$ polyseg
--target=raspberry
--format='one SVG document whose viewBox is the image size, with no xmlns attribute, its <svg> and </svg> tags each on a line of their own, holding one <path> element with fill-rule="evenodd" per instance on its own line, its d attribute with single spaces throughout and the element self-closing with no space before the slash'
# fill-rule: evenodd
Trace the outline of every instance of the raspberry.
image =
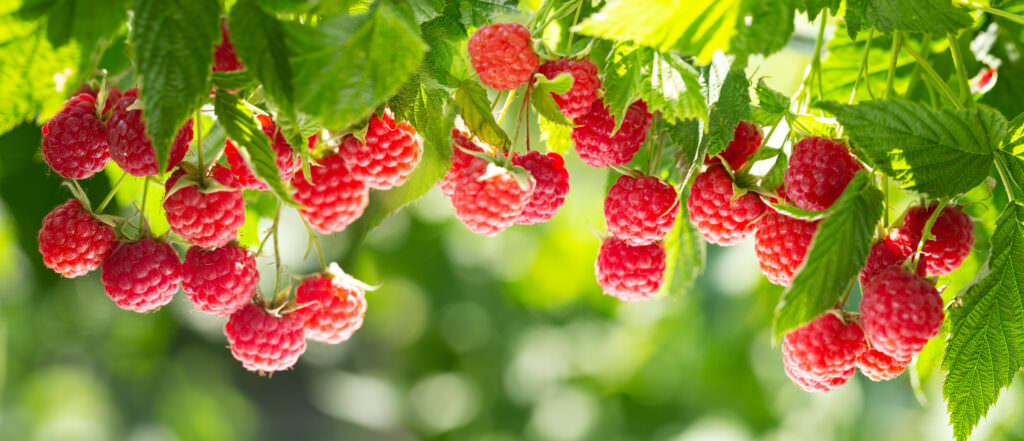
<svg viewBox="0 0 1024 441">
<path fill-rule="evenodd" d="M 470 137 L 468 133 L 453 129 L 452 133 L 453 149 L 453 154 L 451 158 L 451 166 L 439 183 L 442 193 L 449 198 L 453 198 L 456 185 L 463 170 L 467 168 L 474 159 L 472 155 L 465 153 L 462 149 L 473 151 L 483 152 L 484 148 L 475 143 Z"/>
<path fill-rule="evenodd" d="M 102 169 L 110 159 L 106 130 L 103 123 L 96 115 L 95 102 L 92 96 L 85 94 L 80 94 L 66 101 L 63 109 L 42 126 L 42 151 L 45 162 L 65 179 L 82 179 L 90 177 Z"/>
<path fill-rule="evenodd" d="M 235 238 L 244 221 L 245 213 L 245 201 L 236 179 L 227 169 L 219 165 L 214 165 L 209 171 L 206 179 L 211 179 L 224 188 L 205 188 L 198 183 L 194 183 L 174 189 L 178 181 L 185 173 L 181 170 L 176 171 L 165 183 L 166 196 L 163 203 L 170 229 L 194 245 L 205 248 L 215 248 L 222 247 Z"/>
<path fill-rule="evenodd" d="M 269 189 L 266 183 L 254 173 L 238 148 L 231 140 L 227 140 L 225 146 L 224 153 L 231 171 L 235 176 L 243 188 L 264 191 Z M 275 135 L 270 137 L 276 155 L 275 162 L 282 180 L 288 182 L 301 165 L 294 151 L 279 132 L 275 134 L 275 127 L 268 117 L 260 115 L 261 122 L 266 121 L 270 124 L 270 131 L 268 135 Z M 316 136 L 308 138 L 310 149 L 315 144 Z M 265 133 L 268 126 L 264 125 Z"/>
<path fill-rule="evenodd" d="M 672 229 L 677 215 L 678 200 L 675 189 L 657 178 L 647 176 L 641 177 L 620 176 L 610 189 L 604 201 L 604 216 L 610 232 L 630 245 L 636 246 L 648 244 L 663 239 L 666 233 Z"/>
<path fill-rule="evenodd" d="M 219 316 L 227 316 L 237 310 L 253 297 L 259 277 L 254 256 L 246 249 L 230 245 L 210 250 L 206 250 L 199 247 L 190 247 L 186 253 L 185 261 L 182 267 L 183 289 L 198 310 Z"/>
<path fill-rule="evenodd" d="M 336 153 L 320 158 L 311 170 L 311 182 L 307 180 L 303 173 L 296 173 L 291 181 L 296 190 L 292 197 L 306 208 L 301 210 L 302 217 L 312 226 L 322 233 L 327 234 L 341 231 L 361 216 L 368 204 L 368 189 L 364 183 L 354 178 L 348 170 L 340 153 Z M 353 137 L 346 137 L 341 143 L 359 142 Z"/>
<path fill-rule="evenodd" d="M 579 126 L 573 128 L 571 135 L 575 148 L 583 162 L 593 167 L 601 167 L 625 164 L 630 161 L 646 138 L 646 133 L 651 123 L 652 117 L 643 101 L 636 101 L 628 110 L 620 129 L 614 133 L 615 121 L 602 100 L 595 100 L 587 113 L 573 121 Z"/>
<path fill-rule="evenodd" d="M 541 65 L 538 71 L 549 79 L 554 79 L 560 74 L 565 73 L 572 74 L 573 82 L 571 88 L 566 93 L 552 95 L 561 112 L 570 119 L 582 116 L 589 111 L 593 102 L 598 99 L 598 93 L 601 87 L 601 82 L 598 76 L 598 68 L 594 63 L 588 60 L 575 61 L 560 59 L 547 62 Z"/>
<path fill-rule="evenodd" d="M 386 110 L 382 116 L 371 119 L 365 137 L 365 144 L 360 142 L 343 143 L 341 152 L 353 177 L 363 181 L 371 188 L 385 190 L 398 186 L 404 183 L 422 158 L 423 147 L 415 129 L 406 121 L 397 124 L 390 112 Z"/>
<path fill-rule="evenodd" d="M 797 207 L 808 210 L 824 210 L 831 206 L 843 191 L 860 167 L 845 145 L 839 142 L 819 137 L 810 137 L 802 140 L 794 146 L 784 178 L 787 195 Z"/>
<path fill-rule="evenodd" d="M 170 302 L 181 280 L 181 263 L 177 253 L 171 245 L 146 238 L 133 242 L 120 242 L 113 252 L 102 264 L 102 282 L 109 297 L 121 308 L 138 312 L 146 312 L 154 310 Z"/>
<path fill-rule="evenodd" d="M 265 191 L 269 189 L 266 183 L 259 179 L 251 169 L 235 144 L 230 140 L 226 140 L 225 144 L 224 153 L 226 160 L 231 172 L 235 177 L 242 188 L 254 190 Z"/>
<path fill-rule="evenodd" d="M 790 217 L 779 213 L 769 213 L 758 223 L 755 235 L 755 246 L 757 256 L 762 273 L 774 284 L 782 286 L 788 286 L 802 263 L 818 226 L 818 221 L 807 221 Z"/>
<path fill-rule="evenodd" d="M 234 358 L 240 361 L 247 370 L 266 373 L 290 369 L 306 349 L 301 320 L 291 315 L 277 316 L 267 312 L 259 305 L 248 303 L 232 314 L 226 324 L 224 330 Z"/>
<path fill-rule="evenodd" d="M 602 242 L 595 264 L 596 278 L 604 293 L 629 302 L 649 299 L 657 293 L 663 283 L 666 266 L 666 254 L 662 243 L 658 242 L 640 246 L 631 246 L 619 238 L 611 237 Z"/>
<path fill-rule="evenodd" d="M 809 323 L 786 334 L 782 346 L 783 362 L 787 372 L 791 378 L 796 377 L 806 380 L 806 384 L 794 378 L 795 382 L 807 391 L 828 391 L 844 384 L 854 372 L 857 358 L 868 348 L 861 326 L 854 322 L 844 323 L 835 313 L 827 312 Z M 817 386 L 826 384 L 828 388 Z"/>
<path fill-rule="evenodd" d="M 214 49 L 214 59 L 213 72 L 227 72 L 243 70 L 245 67 L 239 60 L 229 36 L 228 27 L 226 22 L 222 20 L 221 25 L 222 40 Z"/>
<path fill-rule="evenodd" d="M 870 280 L 863 290 L 863 296 L 860 304 L 862 322 L 866 333 L 874 348 L 892 357 L 901 358 L 911 357 L 922 349 L 926 342 L 937 335 L 944 316 L 941 296 L 933 285 L 898 266 L 894 266 L 886 269 Z"/>
<path fill-rule="evenodd" d="M 114 108 L 110 117 L 107 121 L 107 129 L 110 153 L 113 160 L 125 171 L 133 176 L 142 177 L 159 174 L 156 162 L 156 153 L 149 138 L 146 134 L 141 110 L 127 110 L 137 100 L 138 90 L 134 88 L 124 93 Z M 178 132 L 170 147 L 168 167 L 164 171 L 169 171 L 183 159 L 193 138 L 191 118 Z"/>
<path fill-rule="evenodd" d="M 531 199 L 515 222 L 524 225 L 545 222 L 551 219 L 563 204 L 569 188 L 569 175 L 564 165 L 564 158 L 556 152 L 550 152 L 545 155 L 535 151 L 531 151 L 523 155 L 515 155 L 512 159 L 512 163 L 526 169 L 535 180 L 536 186 Z"/>
<path fill-rule="evenodd" d="M 295 172 L 301 168 L 301 163 L 295 151 L 290 145 L 281 131 L 269 116 L 261 114 L 257 116 L 262 130 L 271 141 L 276 155 L 275 162 L 279 169 L 283 180 L 286 181 L 290 180 Z M 314 134 L 307 139 L 307 148 L 312 150 L 316 143 L 317 138 Z"/>
<path fill-rule="evenodd" d="M 97 268 L 110 253 L 115 244 L 115 232 L 113 228 L 96 220 L 89 211 L 84 210 L 78 199 L 71 199 L 56 208 L 44 217 L 41 228 L 38 234 L 39 250 L 45 265 L 65 277 L 70 278 L 81 276 Z"/>
<path fill-rule="evenodd" d="M 734 138 L 718 156 L 722 158 L 729 165 L 732 170 L 737 170 L 745 164 L 748 157 L 752 154 L 760 147 L 763 138 L 760 130 L 757 126 L 745 121 L 741 121 L 737 126 L 734 132 Z M 719 164 L 718 160 L 706 156 L 705 164 Z"/>
<path fill-rule="evenodd" d="M 910 257 L 910 253 L 904 253 L 900 247 L 887 240 L 873 244 L 870 250 L 864 268 L 860 271 L 859 278 L 862 288 L 875 276 L 883 270 L 889 267 L 901 265 Z"/>
<path fill-rule="evenodd" d="M 912 361 L 912 357 L 906 357 L 900 358 L 892 357 L 875 349 L 869 345 L 868 349 L 861 354 L 857 360 L 857 366 L 862 374 L 874 381 L 878 381 L 889 380 L 898 377 Z"/>
<path fill-rule="evenodd" d="M 120 99 L 122 95 L 121 90 L 116 86 L 110 86 L 106 100 L 104 104 L 103 115 L 106 115 Z M 74 95 L 87 94 L 91 96 L 96 101 L 96 105 L 98 105 L 98 99 L 99 92 L 88 84 L 83 84 Z"/>
<path fill-rule="evenodd" d="M 471 63 L 479 75 L 481 82 L 497 90 L 511 90 L 527 82 L 538 67 L 539 61 L 531 46 L 529 30 L 518 23 L 498 23 L 480 27 L 469 39 L 467 47 Z"/>
<path fill-rule="evenodd" d="M 755 230 L 756 224 L 753 222 L 765 212 L 766 206 L 756 194 L 748 192 L 736 199 L 732 180 L 721 165 L 713 165 L 696 177 L 687 202 L 688 213 L 691 221 L 698 229 L 707 241 L 724 246 L 736 245 L 745 237 Z"/>
<path fill-rule="evenodd" d="M 306 338 L 324 343 L 335 344 L 348 340 L 354 332 L 361 327 L 367 306 L 365 295 L 365 285 L 346 274 L 335 276 L 326 273 L 302 282 L 297 288 L 295 302 L 301 304 L 306 303 L 310 304 L 294 312 L 304 323 Z"/>
<path fill-rule="evenodd" d="M 934 238 L 925 242 L 921 253 L 926 264 L 927 275 L 942 275 L 947 274 L 958 268 L 963 261 L 969 254 L 974 243 L 973 224 L 969 216 L 957 207 L 944 207 L 936 219 L 930 231 Z M 921 239 L 923 231 L 928 219 L 934 212 L 936 205 L 932 205 L 927 208 L 919 206 L 912 207 L 907 211 L 903 224 L 903 228 L 899 230 L 899 241 L 902 246 L 910 248 L 911 252 L 915 251 Z"/>
<path fill-rule="evenodd" d="M 493 236 L 514 224 L 531 200 L 536 184 L 532 176 L 527 179 L 525 185 L 518 182 L 512 171 L 482 160 L 475 160 L 462 173 L 457 184 L 452 200 L 456 215 L 469 229 L 475 233 Z"/>
</svg>

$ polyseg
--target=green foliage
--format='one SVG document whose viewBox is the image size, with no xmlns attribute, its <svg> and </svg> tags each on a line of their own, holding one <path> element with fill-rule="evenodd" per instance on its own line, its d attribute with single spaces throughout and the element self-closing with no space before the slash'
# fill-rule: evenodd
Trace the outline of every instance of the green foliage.
<svg viewBox="0 0 1024 441">
<path fill-rule="evenodd" d="M 997 112 L 984 106 L 963 110 L 940 110 L 906 100 L 895 99 L 884 101 L 869 101 L 854 105 L 824 103 L 820 107 L 836 115 L 857 148 L 857 152 L 870 164 L 901 181 L 904 188 L 939 197 L 950 197 L 967 191 L 980 183 L 988 174 L 993 162 L 993 154 L 1007 130 L 1007 121 Z"/>
<path fill-rule="evenodd" d="M 530 99 L 534 109 L 543 117 L 556 123 L 568 126 L 574 125 L 569 119 L 562 114 L 552 94 L 559 94 L 567 92 L 572 86 L 574 81 L 572 75 L 563 72 L 553 79 L 549 79 L 541 74 L 537 76 L 530 94 Z"/>
<path fill-rule="evenodd" d="M 89 77 L 99 62 L 99 56 L 112 40 L 112 35 L 119 30 L 125 18 L 124 10 L 129 0 L 57 0 L 50 9 L 47 20 L 47 38 L 52 46 L 59 48 L 72 41 L 76 42 L 81 54 L 78 69 L 78 77 Z"/>
<path fill-rule="evenodd" d="M 491 104 L 488 99 L 486 90 L 479 83 L 466 81 L 455 92 L 455 101 L 458 112 L 471 132 L 482 140 L 494 146 L 506 148 L 510 145 L 511 141 L 508 136 L 496 121 L 490 110 Z"/>
<path fill-rule="evenodd" d="M 1008 205 L 997 222 L 991 250 L 983 278 L 964 292 L 950 308 L 948 320 L 952 336 L 948 339 L 942 365 L 948 373 L 943 385 L 943 394 L 946 399 L 956 439 L 962 441 L 967 439 L 978 422 L 995 402 L 1003 388 L 1007 387 L 1024 364 L 1024 301 L 1021 288 L 1024 282 L 1024 206 L 1018 202 Z"/>
<path fill-rule="evenodd" d="M 777 308 L 772 332 L 777 340 L 787 332 L 812 320 L 836 304 L 837 300 L 850 288 L 867 258 L 875 228 L 882 214 L 882 193 L 871 181 L 870 175 L 859 171 L 835 203 L 826 213 L 826 217 L 819 223 L 817 232 L 807 252 L 804 262 L 791 284 L 783 294 Z"/>
<path fill-rule="evenodd" d="M 218 90 L 216 94 L 215 103 L 216 114 L 219 122 L 229 137 L 241 146 L 240 152 L 244 151 L 257 176 L 269 185 L 271 190 L 283 201 L 290 204 L 295 203 L 280 176 L 280 172 L 276 164 L 276 155 L 267 138 L 258 125 L 249 110 L 239 98 L 232 94 L 223 90 Z"/>
<path fill-rule="evenodd" d="M 662 113 L 663 117 L 669 120 L 692 118 L 706 119 L 707 112 L 704 97 L 701 91 L 698 71 L 691 65 L 676 54 L 659 52 L 650 48 L 627 45 L 617 45 L 599 67 L 604 73 L 602 84 L 605 89 L 604 101 L 619 126 L 632 103 L 641 98 L 647 103 L 649 111 Z"/>
<path fill-rule="evenodd" d="M 871 39 L 863 38 L 856 40 L 852 39 L 840 28 L 827 44 L 828 55 L 822 64 L 822 99 L 826 101 L 848 102 L 853 91 L 855 102 L 883 97 L 890 68 L 892 35 L 874 33 Z M 893 85 L 895 92 L 901 94 L 906 92 L 914 67 L 914 57 L 902 50 L 897 59 Z M 861 67 L 866 52 L 865 74 L 861 75 Z M 918 43 L 908 39 L 904 44 L 917 46 Z"/>
<path fill-rule="evenodd" d="M 734 137 L 735 129 L 740 121 L 750 120 L 752 116 L 750 101 L 749 84 L 745 74 L 742 70 L 734 69 L 727 74 L 723 83 L 718 100 L 711 108 L 709 118 L 708 137 L 704 139 L 707 143 L 707 153 L 711 156 L 716 155 L 723 150 Z"/>
<path fill-rule="evenodd" d="M 666 235 L 665 244 L 667 262 L 665 276 L 661 292 L 667 295 L 674 296 L 685 295 L 692 289 L 697 278 L 705 270 L 706 252 L 706 245 L 699 232 L 689 220 L 687 208 L 685 203 L 680 203 L 675 223 L 672 230 Z"/>
<path fill-rule="evenodd" d="M 758 99 L 758 107 L 753 110 L 755 119 L 757 119 L 759 124 L 770 126 L 776 124 L 789 114 L 790 100 L 787 96 L 769 87 L 762 78 L 758 83 L 755 89 Z"/>
<path fill-rule="evenodd" d="M 238 56 L 248 70 L 262 85 L 265 92 L 286 119 L 292 120 L 296 119 L 295 100 L 295 89 L 292 69 L 289 63 L 290 54 L 285 43 L 286 36 L 283 24 L 267 12 L 254 0 L 241 0 L 232 7 L 229 18 L 230 33 L 237 35 L 232 41 Z"/>
<path fill-rule="evenodd" d="M 845 13 L 848 29 L 853 39 L 863 27 L 870 27 L 885 33 L 895 31 L 932 32 L 942 34 L 949 32 L 954 32 L 971 24 L 972 20 L 966 9 L 957 7 L 950 0 L 848 0 Z"/>
<path fill-rule="evenodd" d="M 840 6 L 841 0 L 800 0 L 796 3 L 798 4 L 798 9 L 807 13 L 808 17 L 814 19 L 824 8 L 829 8 L 832 15 L 837 13 Z"/>
<path fill-rule="evenodd" d="M 783 48 L 789 41 L 794 31 L 794 22 L 795 11 L 792 0 L 743 0 L 742 13 L 738 14 L 734 26 L 737 30 L 730 43 L 730 52 L 740 57 L 752 54 L 771 54 Z"/>
</svg>

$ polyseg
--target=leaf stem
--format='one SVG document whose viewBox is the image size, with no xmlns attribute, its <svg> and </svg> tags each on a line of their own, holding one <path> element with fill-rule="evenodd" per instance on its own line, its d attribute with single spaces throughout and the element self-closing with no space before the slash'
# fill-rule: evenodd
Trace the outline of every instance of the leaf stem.
<svg viewBox="0 0 1024 441">
<path fill-rule="evenodd" d="M 1008 197 L 1008 201 L 1015 201 L 1016 199 L 1012 190 L 1010 183 L 1011 182 L 1005 169 L 1002 158 L 998 155 L 996 155 L 995 159 L 995 166 Z"/>
<path fill-rule="evenodd" d="M 567 43 L 566 54 L 568 57 L 572 52 L 572 45 L 574 34 L 574 28 L 578 22 L 579 17 L 581 12 L 583 0 L 578 0 L 577 3 L 576 10 L 572 25 L 569 28 L 569 34 L 567 39 Z"/>
<path fill-rule="evenodd" d="M 327 268 L 326 260 L 323 253 L 321 246 L 318 239 L 315 235 L 312 229 L 306 220 L 300 216 L 300 220 L 301 219 L 304 226 L 307 231 L 310 240 L 316 249 L 321 266 L 322 270 L 326 272 Z"/>
<path fill-rule="evenodd" d="M 865 86 L 869 95 L 873 100 L 874 96 L 870 88 L 870 72 L 868 64 L 870 51 L 873 39 L 873 29 L 871 29 L 868 34 L 863 55 L 862 56 L 859 70 L 850 95 L 849 104 L 853 104 L 860 80 L 863 76 L 865 80 Z"/>
<path fill-rule="evenodd" d="M 961 50 L 956 38 L 951 32 L 947 36 L 947 40 L 950 46 L 953 60 L 955 65 L 959 83 L 961 102 L 967 105 L 973 105 L 968 79 Z"/>
<path fill-rule="evenodd" d="M 946 206 L 946 200 L 940 200 L 927 220 L 922 231 L 921 237 L 912 259 L 913 265 L 911 272 L 915 272 L 925 243 L 926 242 L 935 237 L 931 235 L 931 230 L 941 212 Z"/>
<path fill-rule="evenodd" d="M 885 94 L 886 98 L 890 98 L 894 93 L 895 72 L 900 51 L 903 45 L 903 34 L 901 30 L 894 33 L 891 54 L 886 86 L 886 90 Z"/>
<path fill-rule="evenodd" d="M 201 189 L 204 185 L 205 169 L 203 154 L 202 131 L 201 120 L 202 116 L 197 110 L 195 117 L 195 124 L 197 136 L 196 146 L 198 167 L 199 167 L 199 183 Z"/>
<path fill-rule="evenodd" d="M 948 86 L 926 60 L 919 53 L 909 46 L 905 46 L 901 49 L 909 53 L 921 66 L 925 71 L 936 87 L 958 108 L 962 108 L 961 103 Z"/>
<path fill-rule="evenodd" d="M 1024 24 L 1024 16 L 1022 16 L 1005 11 L 980 4 L 967 0 L 959 0 L 958 2 L 963 5 L 978 9 L 988 13 L 1002 17 L 1021 24 Z"/>
<path fill-rule="evenodd" d="M 108 194 L 96 209 L 94 213 L 101 213 L 113 198 L 116 194 L 120 186 L 128 175 L 128 172 L 122 172 L 121 176 L 114 185 L 111 189 Z"/>
<path fill-rule="evenodd" d="M 273 242 L 275 262 L 275 274 L 274 291 L 275 297 L 278 292 L 281 272 L 281 259 L 279 249 L 279 222 L 282 203 L 280 199 L 278 199 L 272 228 L 273 234 Z"/>
<path fill-rule="evenodd" d="M 498 119 L 496 123 L 500 126 L 505 116 L 507 111 L 515 96 L 518 89 L 514 89 L 510 91 L 508 96 L 504 104 Z"/>
<path fill-rule="evenodd" d="M 148 190 L 150 182 L 150 177 L 148 176 L 143 179 L 143 190 L 140 209 L 140 217 L 139 238 L 142 238 L 144 233 L 148 233 L 150 230 L 146 213 L 147 208 L 146 206 L 147 202 Z"/>
<path fill-rule="evenodd" d="M 815 47 L 815 54 L 812 60 L 812 68 L 818 81 L 817 95 L 820 102 L 822 100 L 823 88 L 823 82 L 821 70 L 821 52 L 825 33 L 829 15 L 828 12 L 828 8 L 826 8 L 824 13 L 820 15 L 821 21 Z"/>
</svg>

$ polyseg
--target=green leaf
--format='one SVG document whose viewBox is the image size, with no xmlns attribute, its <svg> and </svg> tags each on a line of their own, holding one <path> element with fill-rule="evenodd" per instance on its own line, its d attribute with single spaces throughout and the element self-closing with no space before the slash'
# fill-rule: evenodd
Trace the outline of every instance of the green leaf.
<svg viewBox="0 0 1024 441">
<path fill-rule="evenodd" d="M 221 11 L 217 0 L 180 0 L 172 2 L 161 0 L 137 0 L 135 4 L 132 34 L 136 70 L 140 80 L 139 88 L 143 103 L 143 117 L 146 123 L 146 131 L 153 143 L 159 170 L 166 168 L 170 144 L 178 130 L 209 95 L 211 86 L 211 73 L 214 45 L 221 39 L 218 18 Z"/>
<path fill-rule="evenodd" d="M 706 255 L 706 245 L 699 232 L 689 220 L 686 204 L 681 202 L 673 229 L 667 234 L 665 239 L 666 261 L 665 279 L 662 286 L 661 294 L 674 295 L 683 295 L 691 290 L 697 277 L 702 273 L 705 267 Z"/>
<path fill-rule="evenodd" d="M 631 105 L 639 96 L 642 82 L 644 78 L 643 67 L 653 60 L 652 50 L 625 44 L 619 44 L 608 55 L 603 66 L 598 66 L 603 73 L 602 84 L 605 90 L 603 98 L 604 104 L 609 107 L 609 113 L 614 116 L 616 122 L 615 129 L 617 131 Z"/>
<path fill-rule="evenodd" d="M 294 55 L 291 60 L 295 83 L 303 86 L 296 89 L 298 109 L 319 119 L 330 128 L 342 128 L 359 121 L 397 92 L 409 76 L 415 72 L 423 58 L 426 47 L 419 34 L 418 27 L 397 11 L 390 3 L 381 2 L 369 14 L 357 17 L 342 15 L 329 19 L 315 27 L 285 21 L 288 50 Z"/>
<path fill-rule="evenodd" d="M 1024 114 L 1020 114 L 1008 124 L 1008 130 L 1006 135 L 1000 144 L 1000 149 L 1005 152 L 1024 158 Z"/>
<path fill-rule="evenodd" d="M 673 49 L 695 56 L 700 64 L 707 64 L 716 50 L 728 51 L 730 40 L 736 31 L 734 25 L 739 16 L 741 0 L 694 0 L 683 2 L 672 0 L 635 0 L 611 2 L 597 14 L 592 15 L 577 27 L 577 31 L 586 35 L 621 41 L 631 40 L 638 44 L 654 48 L 663 52 Z"/>
<path fill-rule="evenodd" d="M 458 87 L 461 82 L 468 80 L 475 74 L 468 56 L 466 30 L 458 23 L 443 16 L 422 24 L 423 35 L 430 47 L 425 57 L 426 64 L 432 77 L 442 85 L 452 88 Z"/>
<path fill-rule="evenodd" d="M 538 125 L 540 129 L 540 135 L 541 139 L 547 146 L 549 151 L 558 153 L 564 156 L 573 146 L 571 136 L 572 128 L 568 126 L 547 120 L 542 116 L 538 116 Z"/>
<path fill-rule="evenodd" d="M 823 94 L 822 101 L 848 102 L 855 82 L 858 84 L 853 101 L 858 102 L 884 96 L 891 59 L 892 35 L 875 33 L 870 42 L 870 50 L 868 54 L 866 76 L 857 81 L 865 51 L 867 40 L 853 41 L 841 26 L 836 31 L 835 35 L 826 45 L 828 54 L 822 63 L 822 78 Z M 906 93 L 915 65 L 914 58 L 905 51 L 901 51 L 897 59 L 894 81 L 894 91 L 901 96 Z M 913 46 L 916 50 L 920 50 L 920 43 L 908 36 L 904 44 Z"/>
<path fill-rule="evenodd" d="M 280 176 L 280 171 L 276 164 L 276 154 L 269 143 L 267 136 L 263 133 L 255 119 L 243 101 L 234 95 L 223 90 L 217 90 L 215 98 L 215 111 L 219 124 L 223 127 L 229 138 L 234 141 L 241 147 L 240 151 L 245 153 L 255 172 L 281 200 L 292 205 L 297 205 Z"/>
<path fill-rule="evenodd" d="M 783 184 L 785 172 L 788 166 L 788 158 L 784 152 L 778 155 L 775 162 L 762 179 L 760 185 L 766 190 L 773 191 L 779 188 Z"/>
<path fill-rule="evenodd" d="M 772 115 L 778 115 L 780 118 L 789 113 L 790 102 L 790 98 L 782 93 L 775 90 L 768 86 L 763 78 L 759 80 L 755 90 L 759 101 L 758 105 L 766 112 Z"/>
<path fill-rule="evenodd" d="M 869 101 L 854 105 L 823 103 L 819 107 L 835 115 L 853 141 L 856 152 L 870 164 L 902 182 L 902 187 L 936 197 L 951 197 L 965 192 L 983 181 L 992 167 L 993 154 L 1007 130 L 1007 122 L 1001 114 L 985 106 L 979 106 L 975 109 L 953 110 L 937 110 L 924 105 L 899 99 L 885 101 Z"/>
<path fill-rule="evenodd" d="M 841 0 L 802 0 L 798 2 L 798 9 L 807 13 L 808 17 L 813 20 L 823 9 L 828 8 L 833 15 L 837 13 L 840 7 Z"/>
<path fill-rule="evenodd" d="M 644 80 L 640 82 L 639 92 L 640 96 L 647 104 L 651 112 L 660 112 L 666 120 L 681 120 L 689 118 L 705 118 L 707 111 L 704 97 L 701 91 L 698 71 L 678 55 L 671 53 L 653 52 L 650 65 L 642 70 L 642 76 Z"/>
<path fill-rule="evenodd" d="M 288 61 L 290 56 L 286 41 L 286 36 L 283 24 L 267 12 L 254 0 L 240 0 L 231 10 L 228 23 L 232 35 L 236 36 L 232 41 L 238 56 L 248 70 L 262 85 L 267 95 L 280 112 L 290 119 L 295 118 L 295 92 L 292 68 Z"/>
<path fill-rule="evenodd" d="M 490 103 L 488 99 L 486 90 L 477 81 L 466 81 L 455 91 L 455 101 L 458 112 L 471 132 L 477 137 L 491 145 L 502 148 L 507 148 L 511 143 L 508 136 L 495 120 L 490 110 Z"/>
<path fill-rule="evenodd" d="M 541 116 L 548 120 L 567 126 L 575 125 L 562 113 L 554 99 L 553 94 L 559 94 L 567 92 L 572 86 L 574 80 L 571 74 L 563 72 L 553 79 L 549 79 L 543 75 L 537 75 L 530 96 L 531 103 Z"/>
<path fill-rule="evenodd" d="M 968 438 L 976 425 L 998 398 L 1000 391 L 1009 385 L 1022 366 L 1024 347 L 1024 244 L 1024 205 L 1015 202 L 1008 205 L 998 220 L 984 277 L 964 292 L 951 306 L 947 319 L 951 331 L 942 365 L 948 373 L 943 384 L 943 392 L 956 439 L 962 441 Z"/>
<path fill-rule="evenodd" d="M 726 148 L 729 142 L 733 139 L 736 127 L 740 121 L 751 119 L 752 115 L 750 104 L 749 83 L 742 69 L 733 69 L 727 75 L 723 83 L 718 100 L 711 108 L 709 119 L 707 143 L 707 151 L 710 156 L 714 156 Z"/>
<path fill-rule="evenodd" d="M 952 33 L 970 25 L 973 21 L 967 9 L 954 6 L 951 0 L 848 0 L 845 15 L 852 36 L 856 35 L 861 26 L 868 26 L 884 33 L 895 31 L 902 31 L 943 34 Z"/>
<path fill-rule="evenodd" d="M 0 133 L 5 133 L 21 123 L 39 117 L 44 120 L 61 109 L 68 88 L 74 88 L 75 84 L 66 84 L 71 78 L 66 72 L 74 67 L 78 61 L 78 51 L 70 46 L 55 50 L 50 44 L 38 23 L 26 23 L 18 21 L 14 14 L 0 15 L 0 94 L 4 99 L 4 104 L 0 106 Z"/>
<path fill-rule="evenodd" d="M 55 47 L 60 47 L 72 40 L 76 42 L 81 54 L 78 69 L 80 79 L 91 78 L 104 49 L 110 44 L 115 33 L 121 29 L 127 17 L 125 11 L 128 5 L 128 0 L 60 0 L 50 10 L 47 26 L 47 35 L 51 44 Z"/>
<path fill-rule="evenodd" d="M 696 171 L 702 166 L 706 152 L 706 143 L 701 143 L 700 125 L 698 119 L 689 119 L 676 123 L 669 123 L 664 135 L 670 141 L 666 144 L 675 148 L 675 155 L 663 155 L 663 157 L 671 157 L 680 168 L 685 168 L 685 174 L 679 177 L 680 183 L 687 187 L 690 183 L 690 179 L 696 175 Z"/>
<path fill-rule="evenodd" d="M 214 72 L 212 78 L 215 87 L 227 90 L 239 90 L 251 87 L 256 84 L 256 80 L 246 69 L 241 71 L 219 72 Z"/>
<path fill-rule="evenodd" d="M 451 15 L 459 17 L 463 25 L 469 28 L 474 28 L 499 21 L 504 17 L 513 16 L 522 12 L 517 8 L 518 0 L 448 0 L 446 3 Z"/>
<path fill-rule="evenodd" d="M 871 175 L 865 172 L 858 172 L 823 220 L 818 224 L 818 230 L 792 283 L 783 294 L 776 310 L 773 326 L 775 339 L 780 338 L 787 332 L 812 320 L 830 308 L 851 285 L 866 260 L 876 226 L 882 214 L 882 193 L 871 183 Z"/>
<path fill-rule="evenodd" d="M 734 26 L 737 30 L 730 43 L 730 53 L 743 57 L 753 54 L 760 54 L 769 55 L 785 47 L 794 32 L 794 23 L 795 9 L 790 0 L 744 0 L 741 13 L 737 16 Z"/>
</svg>

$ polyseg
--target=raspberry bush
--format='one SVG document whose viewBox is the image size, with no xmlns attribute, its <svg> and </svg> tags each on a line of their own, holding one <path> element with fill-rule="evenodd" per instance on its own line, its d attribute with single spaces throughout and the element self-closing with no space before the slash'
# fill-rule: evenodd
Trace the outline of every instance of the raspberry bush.
<svg viewBox="0 0 1024 441">
<path fill-rule="evenodd" d="M 939 376 L 955 439 L 965 441 L 1024 365 L 1024 307 L 1019 292 L 1024 280 L 1024 105 L 1021 92 L 1024 9 L 1010 1 L 923 0 L 674 2 L 653 0 L 435 1 L 297 1 L 133 0 L 92 9 L 75 2 L 14 2 L 0 7 L 0 23 L 21 39 L 0 40 L 0 88 L 9 102 L 0 113 L 0 133 L 31 127 L 39 142 L 5 147 L 1 179 L 27 163 L 46 171 L 3 182 L 0 197 L 38 192 L 49 205 L 28 223 L 41 226 L 29 236 L 43 270 L 73 279 L 100 268 L 97 282 L 120 309 L 155 314 L 177 297 L 219 320 L 230 354 L 247 370 L 265 374 L 302 367 L 308 341 L 343 345 L 360 357 L 359 330 L 374 320 L 401 319 L 395 312 L 375 316 L 371 280 L 401 269 L 362 261 L 367 244 L 403 228 L 423 243 L 441 235 L 403 224 L 398 210 L 441 202 L 455 244 L 517 239 L 527 231 L 575 241 L 572 246 L 524 241 L 479 264 L 515 275 L 535 247 L 536 261 L 559 267 L 583 245 L 575 231 L 593 229 L 589 299 L 626 311 L 675 301 L 690 305 L 707 255 L 745 243 L 763 275 L 761 302 L 775 302 L 769 333 L 778 344 L 775 373 L 805 391 L 827 392 L 848 386 L 857 370 L 874 382 L 915 375 L 916 385 Z M 818 25 L 803 77 L 794 88 L 778 84 L 757 61 L 787 48 L 800 14 Z M 302 251 L 318 260 L 319 269 L 283 264 L 281 255 Z M 594 189 L 600 196 L 596 213 L 584 213 L 573 197 Z M 435 280 L 435 286 L 477 282 L 471 275 Z M 522 283 L 566 283 L 572 277 L 524 278 Z"/>
</svg>

